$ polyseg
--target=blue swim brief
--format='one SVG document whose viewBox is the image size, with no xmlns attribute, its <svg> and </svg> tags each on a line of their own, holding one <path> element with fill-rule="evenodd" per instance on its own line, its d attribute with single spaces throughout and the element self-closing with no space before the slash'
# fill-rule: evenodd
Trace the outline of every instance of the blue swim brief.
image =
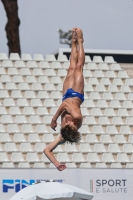
<svg viewBox="0 0 133 200">
<path fill-rule="evenodd" d="M 71 88 L 69 88 L 63 96 L 62 101 L 63 101 L 68 98 L 71 98 L 76 97 L 80 98 L 83 103 L 84 99 L 84 95 L 75 91 Z"/>
</svg>

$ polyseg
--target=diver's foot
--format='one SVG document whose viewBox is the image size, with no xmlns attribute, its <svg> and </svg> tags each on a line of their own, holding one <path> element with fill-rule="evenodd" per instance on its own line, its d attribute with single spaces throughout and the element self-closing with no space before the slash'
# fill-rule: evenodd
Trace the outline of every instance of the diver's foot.
<svg viewBox="0 0 133 200">
<path fill-rule="evenodd" d="M 77 36 L 76 29 L 78 28 L 73 28 L 72 31 L 72 42 L 75 42 L 73 43 L 77 42 Z"/>
<path fill-rule="evenodd" d="M 77 39 L 78 43 L 81 42 L 83 43 L 84 41 L 83 37 L 83 33 L 81 29 L 79 28 L 77 28 L 76 31 L 77 35 Z"/>
</svg>

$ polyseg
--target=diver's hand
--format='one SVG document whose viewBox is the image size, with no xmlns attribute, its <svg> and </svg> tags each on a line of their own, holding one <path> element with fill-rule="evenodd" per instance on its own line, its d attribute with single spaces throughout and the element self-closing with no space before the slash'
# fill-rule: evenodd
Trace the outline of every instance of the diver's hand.
<svg viewBox="0 0 133 200">
<path fill-rule="evenodd" d="M 66 165 L 64 164 L 59 163 L 56 167 L 59 171 L 63 171 L 66 167 Z"/>
<path fill-rule="evenodd" d="M 52 129 L 56 131 L 55 128 L 57 127 L 57 123 L 56 120 L 52 119 L 51 124 L 52 125 L 50 125 Z"/>
</svg>

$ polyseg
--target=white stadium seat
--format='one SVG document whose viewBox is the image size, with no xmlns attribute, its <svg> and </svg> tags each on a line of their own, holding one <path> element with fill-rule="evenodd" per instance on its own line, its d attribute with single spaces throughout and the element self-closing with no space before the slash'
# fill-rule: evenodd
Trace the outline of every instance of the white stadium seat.
<svg viewBox="0 0 133 200">
<path fill-rule="evenodd" d="M 91 115 L 96 116 L 102 116 L 103 115 L 101 109 L 99 108 L 92 108 L 91 113 Z"/>
<path fill-rule="evenodd" d="M 133 145 L 131 144 L 124 144 L 123 147 L 123 152 L 126 153 L 133 153 Z"/>
<path fill-rule="evenodd" d="M 18 163 L 18 168 L 30 168 L 30 164 L 28 162 L 24 162 L 22 163 Z"/>
<path fill-rule="evenodd" d="M 35 152 L 42 153 L 44 149 L 46 146 L 46 144 L 42 142 L 37 143 L 39 142 L 35 143 Z"/>
<path fill-rule="evenodd" d="M 98 63 L 102 63 L 103 61 L 102 57 L 100 56 L 93 56 L 93 62 Z"/>
<path fill-rule="evenodd" d="M 43 69 L 45 69 L 50 68 L 50 64 L 46 61 L 42 61 L 39 63 L 39 67 Z"/>
<path fill-rule="evenodd" d="M 92 70 L 97 70 L 98 69 L 96 63 L 88 63 L 87 65 L 87 69 Z"/>
<path fill-rule="evenodd" d="M 23 124 L 22 127 L 22 132 L 25 133 L 29 133 L 27 134 L 32 133 L 34 132 L 33 128 L 31 124 Z"/>
<path fill-rule="evenodd" d="M 28 83 L 32 83 L 37 82 L 36 78 L 33 76 L 26 76 L 26 82 Z"/>
<path fill-rule="evenodd" d="M 130 162 L 130 161 L 126 153 L 121 153 L 117 154 L 117 162 L 123 163 L 127 163 Z"/>
<path fill-rule="evenodd" d="M 74 163 L 66 163 L 66 167 L 69 168 L 77 168 L 76 164 Z"/>
<path fill-rule="evenodd" d="M 119 86 L 123 85 L 123 83 L 121 79 L 122 78 L 114 78 L 113 83 L 114 85 L 118 85 Z"/>
<path fill-rule="evenodd" d="M 99 93 L 100 92 L 98 92 L 92 91 L 94 92 L 90 92 L 90 99 L 95 99 L 93 100 L 101 99 L 101 97 Z"/>
<path fill-rule="evenodd" d="M 19 61 L 15 61 L 15 64 L 14 64 L 16 68 L 22 68 L 27 66 L 25 64 L 24 61 L 20 60 Z"/>
<path fill-rule="evenodd" d="M 16 83 L 24 82 L 24 80 L 22 76 L 23 75 L 14 75 L 13 78 L 13 82 Z"/>
<path fill-rule="evenodd" d="M 21 152 L 13 152 L 11 156 L 11 160 L 14 164 L 15 163 L 25 162 L 25 160 Z"/>
<path fill-rule="evenodd" d="M 70 160 L 67 153 L 58 153 L 57 158 L 58 161 L 63 163 L 70 162 L 72 161 Z"/>
<path fill-rule="evenodd" d="M 105 146 L 102 144 L 94 144 L 94 152 L 101 153 L 106 152 Z"/>
<path fill-rule="evenodd" d="M 87 143 L 83 143 L 79 145 L 79 152 L 83 153 L 87 153 L 92 152 L 92 150 L 91 146 Z"/>
<path fill-rule="evenodd" d="M 125 85 L 133 86 L 133 79 L 131 78 L 127 78 L 125 81 Z"/>
<path fill-rule="evenodd" d="M 92 62 L 91 58 L 89 57 L 91 56 L 85 55 L 85 63 Z"/>
<path fill-rule="evenodd" d="M 73 153 L 72 157 L 72 161 L 76 163 L 86 162 L 82 154 L 83 153 Z"/>
<path fill-rule="evenodd" d="M 41 116 L 45 115 L 49 115 L 49 113 L 46 107 L 38 107 L 37 110 L 37 114 Z"/>
<path fill-rule="evenodd" d="M 20 124 L 28 123 L 28 122 L 25 116 L 23 115 L 17 115 L 15 118 L 15 123 Z"/>
<path fill-rule="evenodd" d="M 5 152 L 18 152 L 19 151 L 15 143 L 11 142 L 13 143 L 6 143 L 4 148 Z"/>
<path fill-rule="evenodd" d="M 19 133 L 20 131 L 20 130 L 17 124 L 8 124 L 7 127 L 7 131 L 10 133 Z"/>
<path fill-rule="evenodd" d="M 40 138 L 38 134 L 29 134 L 28 137 L 28 142 L 32 143 L 41 142 Z"/>
<path fill-rule="evenodd" d="M 118 77 L 123 78 L 129 78 L 126 71 L 119 71 L 118 73 Z"/>
<path fill-rule="evenodd" d="M 7 133 L 1 133 L 0 136 L 0 141 L 1 143 L 12 142 L 12 140 L 9 134 Z"/>
<path fill-rule="evenodd" d="M 0 161 L 1 163 L 5 162 L 9 162 L 9 160 L 7 154 L 4 152 L 0 152 Z"/>
<path fill-rule="evenodd" d="M 40 68 L 36 68 L 38 69 L 33 69 L 32 75 L 33 74 L 35 76 L 40 76 L 44 75 L 43 70 Z"/>
<path fill-rule="evenodd" d="M 130 87 L 127 85 L 122 85 L 120 89 L 120 91 L 126 93 L 130 93 L 131 91 Z"/>
<path fill-rule="evenodd" d="M 88 134 L 86 137 L 86 142 L 91 143 L 89 144 L 94 144 L 99 142 L 96 136 L 97 135 L 92 134 Z"/>
<path fill-rule="evenodd" d="M 54 139 L 54 138 L 53 134 L 49 134 L 45 133 L 43 136 L 43 142 L 48 143 L 52 142 Z"/>
<path fill-rule="evenodd" d="M 106 144 L 112 143 L 112 139 L 111 139 L 110 135 L 104 135 L 104 134 L 100 136 L 100 142 Z"/>
<path fill-rule="evenodd" d="M 14 123 L 14 121 L 12 117 L 13 116 L 6 114 L 8 115 L 2 115 L 1 119 L 1 123 L 5 124 Z"/>
<path fill-rule="evenodd" d="M 111 92 L 105 92 L 107 93 L 103 93 L 103 99 L 108 100 L 114 99 L 114 98 Z"/>
<path fill-rule="evenodd" d="M 3 124 L 0 124 L 0 134 L 2 132 L 6 132 L 5 128 Z"/>
<path fill-rule="evenodd" d="M 25 98 L 30 99 L 36 98 L 35 92 L 31 90 L 27 90 L 29 91 L 25 91 L 24 96 Z M 41 92 L 40 90 L 38 93 Z"/>
<path fill-rule="evenodd" d="M 2 168 L 15 168 L 14 164 L 11 162 L 6 162 L 8 163 L 3 163 L 2 166 Z"/>
<path fill-rule="evenodd" d="M 116 63 L 111 65 L 111 70 L 117 71 L 122 70 L 120 66 L 120 64 Z"/>
<path fill-rule="evenodd" d="M 51 68 L 56 69 L 62 68 L 61 64 L 59 63 L 61 62 L 55 61 L 57 62 L 52 62 L 51 64 Z"/>
<path fill-rule="evenodd" d="M 0 81 L 3 83 L 11 82 L 11 79 L 9 75 L 1 75 Z M 3 87 L 3 89 L 4 89 L 4 88 Z"/>
<path fill-rule="evenodd" d="M 27 67 L 30 68 L 38 68 L 38 66 L 36 62 L 34 61 L 28 61 L 27 63 Z"/>
<path fill-rule="evenodd" d="M 107 64 L 114 63 L 115 63 L 114 58 L 111 56 L 105 56 L 104 62 L 109 63 Z"/>
<path fill-rule="evenodd" d="M 99 117 L 99 124 L 102 125 L 106 125 L 110 124 L 110 122 L 108 118 L 109 117 Z"/>
<path fill-rule="evenodd" d="M 17 68 L 12 68 L 14 67 L 10 68 L 9 68 L 7 72 L 9 75 L 18 75 L 19 74 Z"/>
<path fill-rule="evenodd" d="M 32 99 L 31 100 L 30 105 L 33 107 L 38 107 L 42 106 L 42 103 L 40 99 L 36 98 Z"/>
<path fill-rule="evenodd" d="M 56 59 L 54 55 L 52 54 L 47 54 L 46 57 L 46 61 L 52 62 L 57 60 Z"/>
<path fill-rule="evenodd" d="M 27 61 L 32 60 L 32 58 L 30 54 L 22 54 L 22 60 Z"/>
<path fill-rule="evenodd" d="M 100 64 L 99 64 L 98 68 L 101 70 L 106 71 L 110 69 L 106 63 L 102 63 Z"/>
<path fill-rule="evenodd" d="M 89 134 L 90 132 L 90 130 L 88 126 L 83 124 L 80 128 L 79 131 L 81 134 Z"/>
<path fill-rule="evenodd" d="M 122 101 L 127 99 L 126 98 L 126 97 L 124 93 L 122 92 L 117 92 L 115 95 L 115 99 L 118 100 Z"/>
<path fill-rule="evenodd" d="M 2 75 L 6 74 L 6 70 L 4 68 L 0 67 L 0 74 Z"/>
<path fill-rule="evenodd" d="M 130 135 L 128 134 L 132 134 L 131 128 L 128 126 L 124 125 L 120 127 L 120 133 L 124 135 L 129 135 L 129 139 L 130 138 Z M 129 141 L 130 141 L 131 140 L 129 140 Z"/>
<path fill-rule="evenodd" d="M 23 112 L 23 114 L 27 116 L 34 115 L 35 115 L 35 111 L 34 111 L 33 107 L 27 106 L 28 107 L 24 107 Z"/>
<path fill-rule="evenodd" d="M 97 153 L 88 153 L 87 157 L 87 161 L 91 163 L 95 163 L 100 162 L 100 161 L 99 157 Z"/>
<path fill-rule="evenodd" d="M 40 76 L 39 77 L 38 82 L 42 84 L 49 83 L 50 83 L 50 82 L 47 76 L 42 75 Z"/>
<path fill-rule="evenodd" d="M 8 60 L 8 58 L 6 54 L 4 53 L 0 53 L 0 61 L 4 60 Z"/>
<path fill-rule="evenodd" d="M 59 54 L 58 57 L 57 61 L 58 60 L 60 62 L 67 62 L 68 60 L 66 55 Z"/>
<path fill-rule="evenodd" d="M 78 150 L 75 144 L 70 144 L 66 143 L 64 148 L 65 152 L 69 153 L 78 152 Z"/>
<path fill-rule="evenodd" d="M 17 115 L 22 114 L 20 108 L 16 106 L 12 107 L 10 107 L 9 112 L 9 114 L 13 115 Z"/>
<path fill-rule="evenodd" d="M 113 108 L 105 108 L 104 115 L 109 117 L 114 116 L 116 116 L 116 114 Z"/>
<path fill-rule="evenodd" d="M 43 61 L 44 59 L 42 54 L 34 54 L 34 60 L 38 62 L 39 61 Z"/>
<path fill-rule="evenodd" d="M 63 67 L 64 69 L 68 69 L 70 65 L 70 61 L 66 61 L 68 62 L 64 62 Z"/>
<path fill-rule="evenodd" d="M 82 163 L 80 164 L 80 168 L 92 168 L 91 164 L 88 162 L 86 163 Z"/>
<path fill-rule="evenodd" d="M 13 64 L 11 60 L 4 60 L 2 63 L 2 67 L 8 68 L 13 67 Z"/>
<path fill-rule="evenodd" d="M 111 135 L 118 134 L 118 131 L 115 125 L 108 125 L 106 129 L 106 133 Z"/>
<path fill-rule="evenodd" d="M 103 127 L 100 125 L 94 125 L 92 130 L 92 134 L 93 133 L 97 135 L 105 134 Z"/>
<path fill-rule="evenodd" d="M 116 135 L 115 134 L 114 141 L 115 143 L 122 144 L 127 143 L 126 139 L 125 139 L 124 135 L 118 135 L 120 134 Z"/>
<path fill-rule="evenodd" d="M 106 163 L 111 163 L 115 162 L 113 155 L 110 153 L 103 153 L 102 157 L 102 161 Z"/>
<path fill-rule="evenodd" d="M 96 166 L 94 167 L 99 168 L 107 168 L 107 165 L 104 163 L 96 163 Z"/>
<path fill-rule="evenodd" d="M 20 143 L 27 142 L 26 138 L 25 138 L 24 134 L 20 133 L 15 133 L 13 139 L 14 142 L 16 143 Z"/>
<path fill-rule="evenodd" d="M 20 144 L 20 150 L 22 153 L 33 152 L 33 149 L 30 143 L 26 142 L 24 142 Z"/>
<path fill-rule="evenodd" d="M 0 115 L 8 114 L 6 108 L 4 106 L 0 106 Z"/>
<path fill-rule="evenodd" d="M 105 85 L 109 86 L 107 85 L 111 85 L 110 79 L 105 77 L 106 78 L 101 78 L 101 84 Z"/>
<path fill-rule="evenodd" d="M 13 90 L 11 93 L 11 97 L 15 99 L 22 98 L 23 98 L 23 96 L 20 90 Z"/>
<path fill-rule="evenodd" d="M 119 108 L 121 109 L 118 109 L 118 111 L 117 115 L 122 117 L 125 116 L 129 116 L 127 109 L 123 108 Z"/>
<path fill-rule="evenodd" d="M 29 123 L 34 124 L 38 124 L 42 123 L 41 118 L 37 115 L 32 115 L 31 117 L 30 115 L 29 122 Z"/>
<path fill-rule="evenodd" d="M 37 162 L 39 163 L 34 163 L 33 169 L 34 168 L 46 168 L 46 165 L 42 162 Z"/>
<path fill-rule="evenodd" d="M 131 100 L 124 100 L 123 105 L 124 108 L 129 109 L 133 108 L 133 104 Z"/>
<path fill-rule="evenodd" d="M 94 75 L 94 77 L 101 78 L 101 77 L 105 77 L 104 73 L 100 70 L 95 70 Z"/>
<path fill-rule="evenodd" d="M 28 68 L 21 68 L 20 71 L 20 75 L 24 76 L 28 75 L 32 75 L 30 69 Z"/>
<path fill-rule="evenodd" d="M 32 152 L 34 153 L 31 152 L 29 153 L 27 153 L 26 157 L 26 161 L 30 163 L 40 162 L 40 160 L 37 154 L 38 153 Z"/>
<path fill-rule="evenodd" d="M 115 72 L 113 71 L 107 71 L 105 77 L 111 78 L 115 78 L 116 76 Z"/>
<path fill-rule="evenodd" d="M 29 106 L 29 104 L 27 100 L 28 99 L 23 98 L 19 98 L 17 101 L 17 106 L 22 107 Z"/>
<path fill-rule="evenodd" d="M 100 99 L 102 100 L 98 100 L 97 103 L 97 107 L 104 108 L 108 107 L 108 105 L 106 101 L 107 100 Z"/>
<path fill-rule="evenodd" d="M 111 168 L 122 168 L 122 165 L 119 163 L 112 163 L 111 166 Z"/>
<path fill-rule="evenodd" d="M 110 144 L 109 144 L 108 148 L 108 152 L 115 153 L 121 152 L 120 148 L 119 148 L 118 144 L 114 143 Z"/>
</svg>

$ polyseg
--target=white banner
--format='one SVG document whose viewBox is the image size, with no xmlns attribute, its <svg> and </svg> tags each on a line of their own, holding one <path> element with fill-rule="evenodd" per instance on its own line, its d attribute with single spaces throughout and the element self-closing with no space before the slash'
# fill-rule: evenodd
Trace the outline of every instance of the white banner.
<svg viewBox="0 0 133 200">
<path fill-rule="evenodd" d="M 0 199 L 7 200 L 8 200 L 17 192 L 21 189 L 27 186 L 40 180 L 54 180 L 61 183 L 64 183 L 76 186 L 94 194 L 94 200 L 126 200 L 124 199 L 132 200 L 133 198 L 133 170 L 127 169 L 65 169 L 64 171 L 60 172 L 58 170 L 54 169 L 1 169 L 0 172 Z"/>
</svg>

